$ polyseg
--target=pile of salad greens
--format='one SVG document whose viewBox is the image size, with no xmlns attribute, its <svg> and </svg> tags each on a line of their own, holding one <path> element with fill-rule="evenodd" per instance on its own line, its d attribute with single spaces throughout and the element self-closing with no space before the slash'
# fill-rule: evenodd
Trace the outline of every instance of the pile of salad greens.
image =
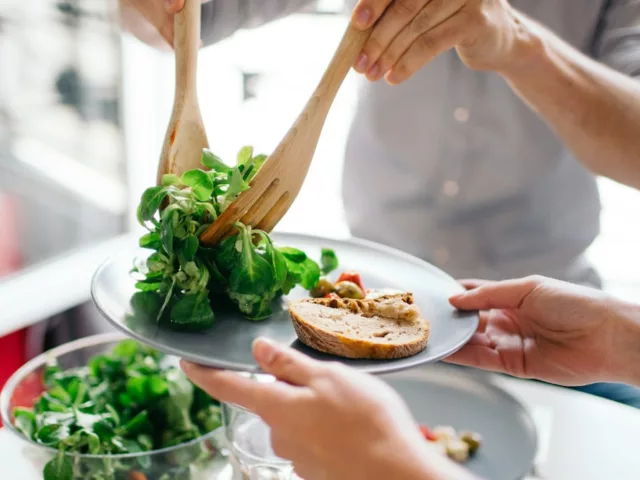
<svg viewBox="0 0 640 480">
<path fill-rule="evenodd" d="M 132 273 L 137 279 L 136 288 L 147 295 L 146 302 L 160 304 L 155 320 L 159 323 L 180 330 L 202 330 L 211 327 L 214 321 L 214 306 L 222 306 L 230 302 L 249 320 L 263 320 L 271 314 L 270 304 L 276 297 L 288 294 L 297 284 L 310 291 L 322 276 L 338 267 L 338 261 L 334 251 L 327 249 L 322 250 L 320 265 L 306 255 L 303 251 L 290 247 L 275 246 L 266 232 L 238 223 L 234 233 L 214 247 L 200 244 L 199 237 L 216 219 L 248 186 L 266 159 L 265 155 L 253 155 L 253 147 L 243 147 L 238 154 L 235 166 L 229 166 L 207 149 L 203 150 L 201 161 L 205 169 L 190 170 L 179 176 L 168 174 L 163 176 L 161 185 L 151 187 L 144 191 L 137 212 L 138 220 L 149 232 L 140 238 L 140 246 L 154 252 L 144 260 L 136 260 Z"/>
<path fill-rule="evenodd" d="M 141 455 L 130 458 L 80 457 L 74 454 L 112 455 L 141 453 L 182 444 L 221 427 L 219 403 L 191 383 L 178 367 L 167 362 L 169 357 L 129 339 L 117 344 L 110 352 L 93 356 L 85 366 L 63 370 L 55 363 L 49 364 L 44 372 L 45 389 L 32 408 L 16 407 L 13 411 L 15 427 L 32 441 L 58 450 L 58 454 L 45 465 L 43 473 L 45 480 L 77 480 L 81 479 L 102 480 L 136 479 L 145 480 L 191 480 L 193 470 L 199 463 L 212 459 L 215 453 L 212 445 L 204 440 L 161 454 Z"/>
</svg>

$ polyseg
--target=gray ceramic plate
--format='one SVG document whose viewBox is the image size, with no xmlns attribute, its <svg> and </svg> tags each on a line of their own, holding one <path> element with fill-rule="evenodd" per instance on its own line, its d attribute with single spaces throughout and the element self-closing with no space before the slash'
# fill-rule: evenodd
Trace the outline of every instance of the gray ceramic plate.
<svg viewBox="0 0 640 480">
<path fill-rule="evenodd" d="M 457 430 L 470 430 L 479 433 L 483 438 L 481 449 L 464 465 L 480 477 L 494 480 L 515 480 L 523 478 L 531 472 L 537 449 L 537 436 L 534 422 L 525 408 L 512 396 L 490 383 L 490 376 L 482 373 L 443 364 L 436 364 L 382 377 L 400 393 L 409 406 L 418 423 L 433 427 L 440 425 L 451 425 Z"/>
<path fill-rule="evenodd" d="M 214 326 L 209 331 L 194 333 L 178 332 L 158 327 L 150 320 L 132 310 L 130 300 L 135 291 L 134 282 L 129 273 L 134 257 L 146 254 L 144 250 L 136 249 L 121 252 L 104 263 L 95 274 L 92 284 L 92 297 L 98 309 L 113 325 L 128 335 L 159 350 L 209 366 L 232 370 L 253 371 L 257 368 L 251 353 L 251 343 L 257 336 L 264 336 L 294 347 L 316 358 L 338 360 L 362 370 L 372 373 L 397 371 L 444 358 L 464 345 L 474 333 L 479 320 L 476 312 L 457 312 L 448 302 L 448 297 L 463 288 L 449 276 L 427 263 L 407 254 L 372 243 L 356 240 L 341 241 L 293 234 L 273 234 L 274 241 L 279 245 L 293 246 L 303 250 L 313 258 L 319 258 L 322 247 L 335 249 L 340 262 L 339 271 L 352 270 L 359 272 L 366 288 L 393 288 L 412 292 L 423 316 L 431 321 L 431 331 L 428 346 L 423 352 L 409 358 L 394 360 L 356 360 L 340 359 L 313 350 L 301 344 L 297 339 L 287 311 L 287 298 L 280 299 L 272 307 L 274 314 L 266 321 L 252 322 L 234 313 L 217 314 Z M 291 292 L 289 299 L 302 298 L 306 293 L 300 288 Z"/>
</svg>

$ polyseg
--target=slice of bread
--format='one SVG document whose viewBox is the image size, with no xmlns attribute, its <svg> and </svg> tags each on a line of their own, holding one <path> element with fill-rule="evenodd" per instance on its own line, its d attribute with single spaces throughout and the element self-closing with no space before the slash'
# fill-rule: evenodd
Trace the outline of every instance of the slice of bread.
<svg viewBox="0 0 640 480">
<path fill-rule="evenodd" d="M 301 342 L 310 347 L 323 352 L 347 358 L 392 359 L 408 357 L 418 353 L 426 348 L 429 334 L 429 323 L 420 316 L 419 308 L 414 304 L 412 293 L 399 293 L 382 295 L 362 300 L 346 299 L 305 299 L 291 303 L 289 309 L 296 333 Z"/>
</svg>

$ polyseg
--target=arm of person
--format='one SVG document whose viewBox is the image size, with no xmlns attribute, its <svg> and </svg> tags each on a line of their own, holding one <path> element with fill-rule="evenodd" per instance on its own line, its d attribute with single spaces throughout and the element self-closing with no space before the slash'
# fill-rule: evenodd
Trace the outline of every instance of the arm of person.
<svg viewBox="0 0 640 480">
<path fill-rule="evenodd" d="M 633 78 L 640 76 L 640 0 L 609 0 L 604 9 L 596 51 L 600 63 L 581 53 L 552 32 L 513 7 L 506 1 L 468 0 L 417 0 L 410 2 L 398 0 L 360 0 L 351 18 L 355 26 L 362 29 L 375 25 L 372 33 L 354 67 L 374 82 L 383 77 L 392 85 L 403 82 L 443 52 L 455 47 L 462 61 L 471 69 L 498 72 L 524 101 L 546 121 L 585 166 L 597 173 L 640 189 L 640 83 Z"/>
<path fill-rule="evenodd" d="M 451 298 L 452 305 L 462 310 L 481 310 L 481 320 L 479 328 L 467 345 L 450 357 L 447 361 L 526 378 L 533 378 L 563 385 L 582 385 L 597 382 L 618 382 L 640 386 L 640 305 L 620 300 L 601 291 L 538 276 L 495 282 L 471 280 L 461 281 L 467 290 Z"/>
<path fill-rule="evenodd" d="M 226 38 L 242 28 L 254 28 L 300 10 L 304 7 L 312 4 L 314 0 L 192 0 L 202 1 L 201 22 L 201 37 L 203 45 L 210 45 Z M 145 43 L 155 48 L 164 50 L 169 49 L 173 44 L 174 27 L 173 22 L 173 15 L 183 8 L 185 0 L 119 0 L 121 21 L 123 28 Z"/>
<path fill-rule="evenodd" d="M 593 172 L 633 187 L 640 188 L 640 83 L 637 79 L 640 75 L 640 0 L 613 0 L 606 10 L 595 53 L 602 63 L 588 57 L 566 43 L 552 32 L 527 18 L 522 18 L 522 23 L 530 35 L 523 36 L 519 49 L 521 61 L 510 64 L 500 73 L 524 101 L 544 118 L 579 160 Z"/>
<path fill-rule="evenodd" d="M 291 461 L 296 472 L 302 478 L 344 480 L 363 477 L 369 480 L 404 479 L 427 480 L 475 480 L 475 476 L 434 449 L 430 448 L 419 432 L 415 421 L 403 400 L 391 387 L 379 379 L 339 364 L 317 361 L 287 347 L 262 339 L 254 341 L 253 353 L 262 371 L 275 377 L 276 382 L 258 382 L 231 372 L 219 371 L 183 361 L 181 366 L 189 378 L 213 397 L 221 401 L 238 404 L 257 414 L 270 426 L 272 446 L 276 455 Z"/>
<path fill-rule="evenodd" d="M 248 28 L 255 28 L 267 23 L 292 14 L 313 3 L 315 0 L 213 0 L 202 4 L 202 17 L 201 36 L 204 45 L 211 45 L 233 34 L 238 30 Z"/>
<path fill-rule="evenodd" d="M 622 348 L 618 351 L 612 351 L 611 355 L 618 359 L 620 372 L 612 372 L 612 380 L 640 387 L 640 305 L 631 305 L 627 313 L 620 317 L 620 341 Z"/>
</svg>

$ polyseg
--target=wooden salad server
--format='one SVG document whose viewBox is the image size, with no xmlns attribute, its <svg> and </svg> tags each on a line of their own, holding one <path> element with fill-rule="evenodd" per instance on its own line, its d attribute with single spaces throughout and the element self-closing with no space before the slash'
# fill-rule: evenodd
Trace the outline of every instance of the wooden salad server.
<svg viewBox="0 0 640 480">
<path fill-rule="evenodd" d="M 300 190 L 310 166 L 327 115 L 339 89 L 371 33 L 371 29 L 362 32 L 349 25 L 333 57 L 311 97 L 293 125 L 251 182 L 249 189 L 241 193 L 201 236 L 200 240 L 206 244 L 217 244 L 232 228 L 237 221 L 270 232 L 289 209 Z"/>
<path fill-rule="evenodd" d="M 200 40 L 201 0 L 186 0 L 183 9 L 174 16 L 175 41 L 174 39 L 176 75 L 175 92 L 173 109 L 168 129 L 165 138 L 159 164 L 157 182 L 161 183 L 162 175 L 168 173 L 179 175 L 188 170 L 202 168 L 201 157 L 203 148 L 208 148 L 208 142 L 197 98 L 197 59 Z"/>
</svg>

